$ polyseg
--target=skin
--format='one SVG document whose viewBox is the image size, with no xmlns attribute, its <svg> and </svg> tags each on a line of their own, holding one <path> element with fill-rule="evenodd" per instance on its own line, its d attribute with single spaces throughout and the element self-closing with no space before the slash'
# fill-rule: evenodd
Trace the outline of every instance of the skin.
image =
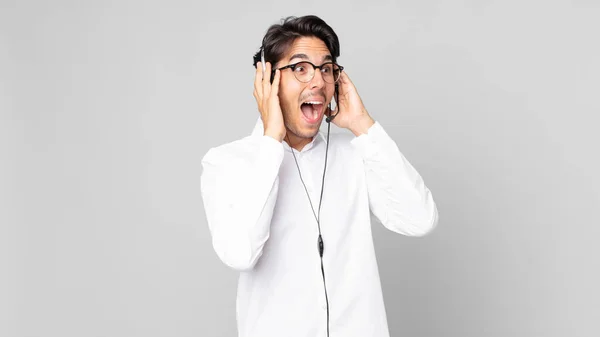
<svg viewBox="0 0 600 337">
<path fill-rule="evenodd" d="M 326 107 L 331 101 L 335 88 L 334 84 L 325 82 L 318 70 L 310 82 L 304 83 L 297 80 L 293 74 L 291 69 L 277 70 L 272 85 L 269 80 L 272 65 L 267 61 L 265 77 L 262 73 L 262 64 L 258 61 L 254 87 L 254 94 L 264 126 L 264 134 L 271 137 L 280 142 L 285 140 L 290 146 L 299 151 L 312 140 L 319 130 L 319 126 L 328 111 Z M 339 113 L 332 122 L 340 128 L 347 128 L 356 136 L 365 133 L 375 122 L 366 109 L 354 85 L 346 73 L 343 71 L 339 80 L 339 101 L 333 114 Z M 324 42 L 316 37 L 301 37 L 296 39 L 282 58 L 275 66 L 277 68 L 303 60 L 307 60 L 317 65 L 324 63 L 331 55 Z M 311 124 L 304 119 L 301 109 L 301 103 L 307 99 L 314 100 L 322 100 L 324 104 L 322 113 L 317 123 Z M 306 56 L 298 57 L 301 53 Z"/>
</svg>

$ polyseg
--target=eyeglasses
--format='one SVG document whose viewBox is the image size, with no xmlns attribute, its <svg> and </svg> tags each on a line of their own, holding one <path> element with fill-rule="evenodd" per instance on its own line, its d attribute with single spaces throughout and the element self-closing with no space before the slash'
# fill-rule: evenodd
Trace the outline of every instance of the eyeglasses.
<svg viewBox="0 0 600 337">
<path fill-rule="evenodd" d="M 315 70 L 318 69 L 321 71 L 321 75 L 324 81 L 328 83 L 335 83 L 340 79 L 341 71 L 345 68 L 333 62 L 327 62 L 319 66 L 317 66 L 307 61 L 303 61 L 296 63 L 292 64 L 279 68 L 280 71 L 289 68 L 291 68 L 296 79 L 301 82 L 306 83 L 312 80 L 315 74 Z M 273 76 L 275 72 L 273 69 Z"/>
</svg>

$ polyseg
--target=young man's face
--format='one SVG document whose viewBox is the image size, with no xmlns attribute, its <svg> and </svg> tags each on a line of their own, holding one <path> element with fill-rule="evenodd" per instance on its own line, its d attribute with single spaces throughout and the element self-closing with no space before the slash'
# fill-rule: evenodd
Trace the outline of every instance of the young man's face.
<svg viewBox="0 0 600 337">
<path fill-rule="evenodd" d="M 320 71 L 316 69 L 313 79 L 306 83 L 301 82 L 295 77 L 292 69 L 288 68 L 281 71 L 281 75 L 279 91 L 279 97 L 288 136 L 293 143 L 309 140 L 317 134 L 327 106 L 331 100 L 334 93 L 334 84 L 325 82 Z M 287 52 L 277 64 L 278 68 L 301 61 L 308 61 L 318 66 L 327 61 L 331 61 L 331 54 L 323 41 L 315 37 L 301 37 L 296 39 Z M 320 104 L 304 104 L 308 102 Z"/>
</svg>

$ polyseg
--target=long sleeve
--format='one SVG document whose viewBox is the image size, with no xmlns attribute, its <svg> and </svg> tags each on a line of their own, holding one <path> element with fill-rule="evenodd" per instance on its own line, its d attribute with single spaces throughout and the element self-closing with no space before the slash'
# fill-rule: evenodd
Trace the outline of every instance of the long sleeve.
<svg viewBox="0 0 600 337">
<path fill-rule="evenodd" d="M 400 152 L 396 143 L 389 136 L 378 122 L 374 123 L 366 134 L 362 134 L 350 141 L 363 159 L 367 182 L 370 208 L 372 212 L 386 228 L 392 231 L 409 236 L 422 236 L 428 233 L 436 227 L 438 222 L 438 211 L 431 192 L 425 185 L 421 176 Z"/>
<path fill-rule="evenodd" d="M 231 268 L 242 271 L 252 269 L 262 254 L 263 247 L 269 237 L 271 220 L 278 193 L 279 183 L 278 173 L 284 156 L 283 145 L 270 137 L 261 135 L 248 137 L 209 150 L 202 160 L 201 192 L 208 224 L 211 234 L 213 247 L 220 259 Z"/>
</svg>

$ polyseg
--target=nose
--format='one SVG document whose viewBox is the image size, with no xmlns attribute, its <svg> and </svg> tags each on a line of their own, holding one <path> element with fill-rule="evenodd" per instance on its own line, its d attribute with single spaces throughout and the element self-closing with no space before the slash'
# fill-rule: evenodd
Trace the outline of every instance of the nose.
<svg viewBox="0 0 600 337">
<path fill-rule="evenodd" d="M 310 88 L 320 88 L 324 87 L 325 83 L 325 82 L 321 73 L 320 69 L 316 69 L 313 71 L 315 71 L 314 75 L 310 82 Z"/>
</svg>

